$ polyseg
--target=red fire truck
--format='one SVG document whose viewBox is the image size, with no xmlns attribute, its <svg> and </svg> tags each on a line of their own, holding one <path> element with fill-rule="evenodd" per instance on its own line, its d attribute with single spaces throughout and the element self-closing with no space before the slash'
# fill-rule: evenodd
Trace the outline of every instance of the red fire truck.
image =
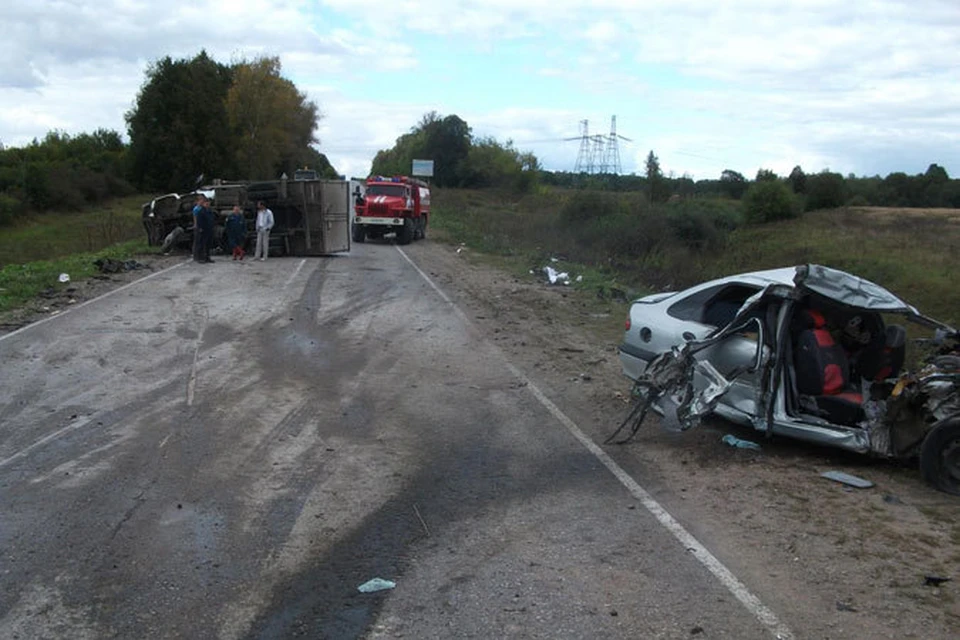
<svg viewBox="0 0 960 640">
<path fill-rule="evenodd" d="M 430 189 L 427 183 L 419 179 L 403 176 L 387 177 L 375 176 L 367 179 L 365 194 L 357 199 L 355 206 L 355 217 L 352 227 L 352 238 L 354 242 L 361 243 L 367 238 L 380 238 L 393 231 L 399 244 L 407 244 L 419 238 L 425 238 L 430 209 Z"/>
</svg>

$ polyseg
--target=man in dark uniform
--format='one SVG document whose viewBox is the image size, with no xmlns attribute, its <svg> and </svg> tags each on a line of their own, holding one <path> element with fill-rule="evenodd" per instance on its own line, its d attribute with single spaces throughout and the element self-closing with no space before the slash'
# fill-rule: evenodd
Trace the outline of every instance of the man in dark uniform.
<svg viewBox="0 0 960 640">
<path fill-rule="evenodd" d="M 214 219 L 214 215 L 209 202 L 206 196 L 201 196 L 199 209 L 196 213 L 197 230 L 199 231 L 199 242 L 195 258 L 198 262 L 207 263 L 211 263 L 215 262 L 210 258 L 210 248 L 213 239 Z"/>
</svg>

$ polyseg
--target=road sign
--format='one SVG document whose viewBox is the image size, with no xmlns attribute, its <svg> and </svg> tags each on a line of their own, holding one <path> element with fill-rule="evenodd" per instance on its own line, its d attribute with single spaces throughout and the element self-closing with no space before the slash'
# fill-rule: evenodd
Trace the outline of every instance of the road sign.
<svg viewBox="0 0 960 640">
<path fill-rule="evenodd" d="M 412 168 L 411 175 L 416 176 L 432 177 L 434 174 L 434 160 L 413 159 L 412 164 Z"/>
</svg>

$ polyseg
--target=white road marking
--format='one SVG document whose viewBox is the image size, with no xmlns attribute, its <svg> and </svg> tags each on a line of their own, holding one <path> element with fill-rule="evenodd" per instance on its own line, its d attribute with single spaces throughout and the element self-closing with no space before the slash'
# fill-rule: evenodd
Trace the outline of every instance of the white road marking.
<svg viewBox="0 0 960 640">
<path fill-rule="evenodd" d="M 284 284 L 283 289 L 287 289 L 296 277 L 305 264 L 307 259 L 302 259 L 297 266 L 293 272 Z"/>
<path fill-rule="evenodd" d="M 191 261 L 187 260 L 129 283 L 72 307 L 60 313 L 44 318 L 4 335 L 0 336 L 1 341 L 46 323 L 56 318 L 60 318 L 72 312 L 124 290 L 133 286 L 141 283 L 189 263 Z"/>
<path fill-rule="evenodd" d="M 490 343 L 495 350 L 499 351 L 508 369 L 533 395 L 587 450 L 594 455 L 647 510 L 668 531 L 756 618 L 778 640 L 792 640 L 795 636 L 773 611 L 765 605 L 721 562 L 661 505 L 589 437 L 547 397 L 530 379 L 511 363 L 497 345 Z M 469 325 L 474 325 L 469 318 L 412 260 L 400 247 L 395 246 L 399 253 L 458 315 Z"/>
<path fill-rule="evenodd" d="M 35 449 L 56 439 L 65 434 L 78 429 L 84 426 L 90 422 L 92 418 L 88 417 L 84 417 L 79 419 L 64 427 L 48 435 L 25 447 L 18 452 L 0 462 L 0 469 L 15 461 L 25 456 Z"/>
<path fill-rule="evenodd" d="M 291 274 L 287 279 L 281 289 L 278 299 L 270 308 L 269 312 L 271 316 L 276 313 L 279 307 L 284 301 L 284 295 L 304 266 L 308 260 L 302 258 L 301 260 Z"/>
<path fill-rule="evenodd" d="M 199 331 L 191 367 L 190 373 L 187 384 L 186 397 L 186 403 L 188 407 L 192 405 L 194 399 L 197 375 L 197 365 L 199 353 L 203 340 L 203 336 L 209 320 L 209 310 L 205 308 L 205 315 Z"/>
</svg>

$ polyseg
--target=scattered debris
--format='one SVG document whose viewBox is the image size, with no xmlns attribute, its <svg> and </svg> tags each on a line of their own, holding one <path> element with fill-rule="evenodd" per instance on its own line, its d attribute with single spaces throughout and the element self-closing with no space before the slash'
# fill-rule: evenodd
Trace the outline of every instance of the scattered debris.
<svg viewBox="0 0 960 640">
<path fill-rule="evenodd" d="M 882 497 L 884 502 L 890 504 L 902 504 L 901 500 L 898 496 L 891 494 L 886 494 Z"/>
<path fill-rule="evenodd" d="M 754 442 L 738 438 L 731 434 L 726 434 L 721 439 L 722 442 L 732 447 L 755 450 L 761 450 L 761 446 Z"/>
<path fill-rule="evenodd" d="M 924 586 L 940 587 L 943 583 L 951 581 L 951 578 L 947 577 L 931 576 L 924 576 Z"/>
<path fill-rule="evenodd" d="M 420 513 L 418 508 L 415 503 L 413 506 L 414 511 L 422 526 L 427 536 L 430 537 L 431 535 L 430 531 L 426 523 Z"/>
<path fill-rule="evenodd" d="M 837 611 L 846 612 L 857 612 L 857 610 L 851 603 L 842 601 L 836 601 L 836 607 Z"/>
<path fill-rule="evenodd" d="M 832 470 L 819 474 L 824 478 L 832 480 L 856 488 L 869 488 L 874 486 L 873 482 L 844 472 Z"/>
<path fill-rule="evenodd" d="M 397 583 L 377 577 L 366 582 L 358 587 L 358 591 L 362 593 L 372 593 L 384 590 L 394 589 Z"/>
<path fill-rule="evenodd" d="M 71 280 L 69 274 L 65 273 L 61 273 L 58 278 L 59 283 L 67 283 Z"/>
<path fill-rule="evenodd" d="M 102 258 L 93 262 L 101 273 L 115 273 L 143 269 L 147 266 L 135 260 L 130 260 L 122 261 L 109 258 Z"/>
<path fill-rule="evenodd" d="M 550 284 L 557 284 L 570 285 L 570 275 L 566 272 L 559 272 L 550 266 L 543 267 L 543 272 L 545 273 Z"/>
</svg>

